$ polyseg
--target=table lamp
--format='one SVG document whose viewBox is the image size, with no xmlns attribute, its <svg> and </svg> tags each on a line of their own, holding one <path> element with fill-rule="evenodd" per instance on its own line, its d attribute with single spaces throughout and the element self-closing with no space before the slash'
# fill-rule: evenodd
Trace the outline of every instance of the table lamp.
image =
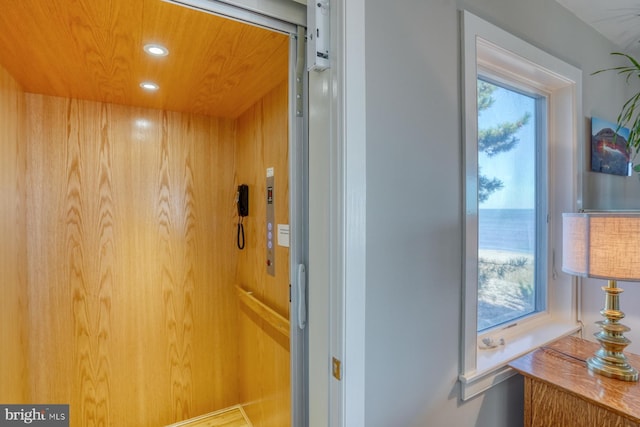
<svg viewBox="0 0 640 427">
<path fill-rule="evenodd" d="M 640 281 L 640 214 L 620 213 L 564 213 L 563 218 L 563 254 L 562 267 L 563 271 L 577 276 L 605 279 L 609 282 L 602 288 L 605 293 L 605 307 L 600 312 L 605 319 L 596 323 L 600 325 L 600 331 L 594 334 L 601 347 L 587 361 L 588 370 L 609 377 L 627 381 L 638 381 L 638 371 L 628 363 L 623 351 L 630 342 L 623 334 L 631 329 L 619 322 L 625 315 L 620 309 L 619 297 L 623 290 L 617 286 L 617 280 L 626 281 Z"/>
</svg>

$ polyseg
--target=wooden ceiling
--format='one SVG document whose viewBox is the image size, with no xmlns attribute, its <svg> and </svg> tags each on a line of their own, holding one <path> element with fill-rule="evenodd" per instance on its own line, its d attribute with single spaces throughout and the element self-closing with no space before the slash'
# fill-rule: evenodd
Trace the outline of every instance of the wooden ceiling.
<svg viewBox="0 0 640 427">
<path fill-rule="evenodd" d="M 0 0 L 0 63 L 22 86 L 26 92 L 225 117 L 236 117 L 287 77 L 288 63 L 288 36 L 158 0 Z M 159 43 L 170 49 L 167 57 L 151 57 L 142 50 L 147 43 Z M 143 91 L 138 84 L 145 80 L 153 81 L 161 87 L 157 92 Z"/>
</svg>

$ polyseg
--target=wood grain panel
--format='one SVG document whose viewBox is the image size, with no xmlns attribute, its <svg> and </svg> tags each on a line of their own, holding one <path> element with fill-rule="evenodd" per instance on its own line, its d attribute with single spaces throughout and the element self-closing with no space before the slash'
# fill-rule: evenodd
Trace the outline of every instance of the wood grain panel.
<svg viewBox="0 0 640 427">
<path fill-rule="evenodd" d="M 29 298 L 31 307 L 30 396 L 33 401 L 71 403 L 71 426 L 161 426 L 237 403 L 240 394 L 236 386 L 237 342 L 234 327 L 237 316 L 233 283 L 235 255 L 229 224 L 233 221 L 233 165 L 235 126 L 231 120 L 36 95 L 27 95 L 29 191 L 28 198 Z"/>
<path fill-rule="evenodd" d="M 158 0 L 112 0 L 108 1 L 78 0 L 71 2 L 67 0 L 26 0 L 17 2 L 4 2 L 0 16 L 0 62 L 23 86 L 26 92 L 210 115 L 216 117 L 236 117 L 287 78 L 288 60 L 288 36 Z M 155 58 L 147 56 L 142 49 L 146 43 L 162 43 L 171 51 L 167 57 Z M 161 88 L 157 93 L 144 92 L 138 84 L 145 80 L 155 81 Z"/>
<path fill-rule="evenodd" d="M 532 414 L 532 398 L 531 400 L 532 392 L 531 390 L 532 382 L 530 379 L 531 378 L 524 377 L 524 413 L 523 418 L 524 422 L 524 426 L 529 426 L 533 424 L 531 424 Z"/>
<path fill-rule="evenodd" d="M 26 169 L 26 155 L 24 133 L 25 108 L 23 90 L 4 69 L 0 66 L 0 184 L 2 199 L 0 210 L 0 235 L 2 239 L 0 246 L 0 274 L 2 281 L 0 288 L 0 340 L 2 347 L 0 354 L 0 403 L 27 403 L 28 399 L 26 385 L 28 380 L 26 367 L 27 343 L 27 254 L 26 249 L 27 241 L 25 212 L 26 196 L 25 189 Z"/>
<path fill-rule="evenodd" d="M 525 426 L 565 426 L 570 427 L 605 426 L 640 426 L 640 384 L 636 382 L 627 382 L 609 378 L 589 372 L 585 360 L 598 349 L 599 344 L 574 337 L 565 337 L 509 363 L 512 367 L 525 376 Z M 627 357 L 632 365 L 640 366 L 640 356 L 626 352 Z"/>
<path fill-rule="evenodd" d="M 238 284 L 283 317 L 289 319 L 289 249 L 276 245 L 275 262 L 275 277 L 266 273 L 266 167 L 274 167 L 274 197 L 276 224 L 289 224 L 289 212 L 287 86 L 283 83 L 238 118 L 238 129 L 236 163 L 236 183 L 248 184 L 250 188 L 250 214 L 244 220 L 246 239 L 246 249 L 239 252 L 236 280 Z M 260 318 L 252 311 L 243 307 L 240 312 L 240 394 L 249 418 L 256 427 L 281 427 L 290 425 L 289 342 L 266 321 Z"/>
<path fill-rule="evenodd" d="M 574 337 L 566 337 L 526 355 L 510 363 L 513 368 L 524 375 L 547 383 L 588 402 L 592 405 L 599 406 L 640 424 L 640 383 L 621 381 L 590 373 L 586 366 L 586 360 L 599 348 L 599 344 Z M 640 366 L 640 356 L 625 352 L 631 366 Z"/>
<path fill-rule="evenodd" d="M 639 424 L 601 407 L 591 404 L 584 400 L 564 392 L 554 387 L 538 381 L 532 381 L 531 386 L 531 403 L 530 424 L 526 425 L 538 427 L 556 427 L 560 426 L 571 427 L 638 427 Z"/>
<path fill-rule="evenodd" d="M 266 271 L 266 168 L 274 167 L 274 195 L 276 224 L 289 224 L 288 140 L 287 89 L 286 84 L 282 84 L 238 118 L 238 127 L 236 165 L 236 178 L 238 183 L 248 184 L 250 188 L 250 215 L 244 220 L 248 249 L 240 251 L 237 270 L 237 280 L 243 289 L 254 292 L 258 298 L 288 319 L 289 252 L 288 248 L 276 245 L 276 276 L 269 276 Z"/>
</svg>

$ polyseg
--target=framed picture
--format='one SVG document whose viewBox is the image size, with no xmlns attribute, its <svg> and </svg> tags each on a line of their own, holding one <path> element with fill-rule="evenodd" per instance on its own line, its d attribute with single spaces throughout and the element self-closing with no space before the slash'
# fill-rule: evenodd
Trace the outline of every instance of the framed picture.
<svg viewBox="0 0 640 427">
<path fill-rule="evenodd" d="M 629 129 L 622 127 L 618 129 L 618 125 L 614 123 L 598 118 L 592 116 L 591 125 L 591 171 L 630 177 L 632 168 L 630 161 L 630 151 L 627 146 L 629 133 Z"/>
</svg>

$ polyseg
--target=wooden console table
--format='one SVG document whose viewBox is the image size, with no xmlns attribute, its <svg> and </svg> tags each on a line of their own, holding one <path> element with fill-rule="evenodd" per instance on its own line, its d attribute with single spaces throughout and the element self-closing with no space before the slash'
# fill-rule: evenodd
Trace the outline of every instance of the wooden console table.
<svg viewBox="0 0 640 427">
<path fill-rule="evenodd" d="M 566 337 L 534 351 L 512 362 L 510 366 L 524 376 L 524 394 L 525 398 L 524 419 L 524 427 L 640 427 L 640 383 L 622 381 L 591 373 L 587 369 L 585 361 L 598 349 L 599 344 L 574 337 Z M 640 368 L 640 356 L 625 352 L 630 364 L 638 369 Z"/>
</svg>

